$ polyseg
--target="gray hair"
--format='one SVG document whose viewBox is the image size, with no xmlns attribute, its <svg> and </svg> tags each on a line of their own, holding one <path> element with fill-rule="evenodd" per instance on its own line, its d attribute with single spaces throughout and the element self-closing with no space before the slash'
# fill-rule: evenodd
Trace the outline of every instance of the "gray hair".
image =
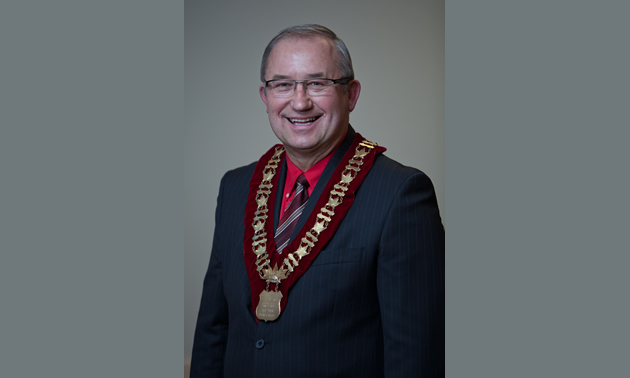
<svg viewBox="0 0 630 378">
<path fill-rule="evenodd" d="M 349 51 L 343 41 L 337 37 L 335 33 L 329 29 L 323 26 L 315 24 L 304 24 L 287 28 L 279 32 L 269 43 L 265 49 L 262 59 L 260 73 L 260 79 L 265 84 L 265 76 L 268 59 L 274 46 L 281 40 L 293 37 L 301 37 L 305 38 L 318 36 L 326 38 L 334 42 L 337 52 L 335 60 L 338 67 L 342 72 L 342 77 L 348 77 L 354 81 L 354 72 Z"/>
</svg>

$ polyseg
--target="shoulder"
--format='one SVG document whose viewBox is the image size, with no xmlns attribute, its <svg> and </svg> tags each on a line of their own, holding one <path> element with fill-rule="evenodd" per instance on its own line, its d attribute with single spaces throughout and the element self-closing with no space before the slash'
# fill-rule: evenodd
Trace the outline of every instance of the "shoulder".
<svg viewBox="0 0 630 378">
<path fill-rule="evenodd" d="M 250 163 L 251 164 L 233 169 L 225 173 L 221 181 L 221 188 L 231 188 L 238 187 L 244 185 L 248 185 L 253 175 L 255 167 L 257 162 Z"/>
<path fill-rule="evenodd" d="M 368 177 L 373 176 L 372 179 L 385 181 L 390 186 L 399 186 L 410 180 L 426 185 L 432 188 L 433 186 L 429 177 L 422 171 L 416 168 L 404 165 L 394 160 L 383 154 L 379 154 L 375 159 L 373 166 Z"/>
<path fill-rule="evenodd" d="M 372 204 L 378 203 L 384 208 L 390 208 L 397 201 L 413 201 L 425 204 L 437 205 L 434 186 L 430 179 L 425 173 L 418 169 L 404 165 L 380 153 L 375 159 L 374 164 L 360 188 L 357 192 L 357 198 Z"/>
</svg>

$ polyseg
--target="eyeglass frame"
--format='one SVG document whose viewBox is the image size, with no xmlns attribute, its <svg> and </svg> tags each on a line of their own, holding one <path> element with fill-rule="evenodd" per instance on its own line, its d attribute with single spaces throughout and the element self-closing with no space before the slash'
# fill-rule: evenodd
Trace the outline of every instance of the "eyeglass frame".
<svg viewBox="0 0 630 378">
<path fill-rule="evenodd" d="M 341 84 L 347 84 L 354 79 L 351 77 L 345 77 L 337 79 L 321 78 L 316 78 L 300 80 L 286 79 L 274 79 L 265 81 L 265 88 L 268 88 L 269 83 L 277 81 L 286 81 L 294 83 L 293 88 L 292 95 L 296 92 L 298 83 L 302 83 L 305 92 L 308 92 L 306 82 L 313 81 L 321 80 L 325 80 L 332 81 L 332 85 Z"/>
</svg>

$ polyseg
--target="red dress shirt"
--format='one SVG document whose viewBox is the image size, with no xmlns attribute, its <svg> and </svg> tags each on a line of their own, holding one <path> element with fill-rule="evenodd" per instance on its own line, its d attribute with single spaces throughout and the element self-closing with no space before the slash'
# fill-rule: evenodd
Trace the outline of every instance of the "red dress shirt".
<svg viewBox="0 0 630 378">
<path fill-rule="evenodd" d="M 282 211 L 280 217 L 283 214 L 290 202 L 290 201 L 294 194 L 295 181 L 300 174 L 304 173 L 309 185 L 307 189 L 310 198 L 311 194 L 326 166 L 335 151 L 334 149 L 332 152 L 323 159 L 318 162 L 305 172 L 302 172 L 290 159 L 287 154 L 287 173 L 284 188 L 281 207 Z"/>
</svg>

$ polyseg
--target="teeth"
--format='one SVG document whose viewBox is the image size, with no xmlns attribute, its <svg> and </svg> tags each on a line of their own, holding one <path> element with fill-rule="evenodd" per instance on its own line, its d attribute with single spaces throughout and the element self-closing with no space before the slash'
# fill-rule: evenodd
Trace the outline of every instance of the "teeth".
<svg viewBox="0 0 630 378">
<path fill-rule="evenodd" d="M 316 117 L 310 117 L 312 118 L 305 119 L 301 119 L 289 118 L 289 120 L 293 123 L 309 123 L 314 121 L 318 118 Z"/>
</svg>

